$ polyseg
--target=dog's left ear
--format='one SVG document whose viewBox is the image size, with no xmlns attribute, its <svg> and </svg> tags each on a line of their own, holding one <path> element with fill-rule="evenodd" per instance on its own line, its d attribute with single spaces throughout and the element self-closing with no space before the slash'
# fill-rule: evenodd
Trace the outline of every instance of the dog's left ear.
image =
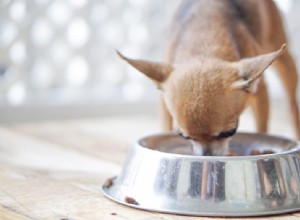
<svg viewBox="0 0 300 220">
<path fill-rule="evenodd" d="M 117 50 L 118 55 L 124 60 L 126 61 L 132 66 L 138 70 L 151 79 L 158 85 L 166 80 L 169 76 L 173 70 L 173 68 L 171 65 L 162 63 L 149 61 L 136 59 L 132 59 L 128 58 L 123 55 L 118 51 Z"/>
<path fill-rule="evenodd" d="M 242 89 L 248 92 L 254 93 L 256 92 L 258 83 L 265 69 L 269 66 L 281 55 L 286 51 L 286 44 L 284 44 L 279 50 L 270 53 L 248 58 L 243 59 L 237 63 L 238 69 L 239 79 L 232 84 L 231 87 L 235 89 Z"/>
</svg>

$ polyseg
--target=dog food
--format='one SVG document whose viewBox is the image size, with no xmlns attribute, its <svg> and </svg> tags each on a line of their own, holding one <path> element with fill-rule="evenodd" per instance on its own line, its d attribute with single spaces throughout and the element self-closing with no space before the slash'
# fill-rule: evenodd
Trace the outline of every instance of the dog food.
<svg viewBox="0 0 300 220">
<path fill-rule="evenodd" d="M 233 151 L 230 151 L 223 156 L 240 156 L 237 152 Z"/>
<path fill-rule="evenodd" d="M 260 151 L 256 150 L 252 150 L 250 153 L 251 156 L 260 155 L 271 154 L 276 153 L 274 151 L 270 150 Z"/>
<path fill-rule="evenodd" d="M 274 154 L 275 152 L 271 150 L 266 150 L 262 151 L 256 150 L 252 150 L 249 155 L 254 156 L 259 155 Z M 236 152 L 231 150 L 232 151 L 230 151 L 223 156 L 242 156 L 240 155 Z"/>
<path fill-rule="evenodd" d="M 125 197 L 125 202 L 131 204 L 135 205 L 139 205 L 138 201 L 137 203 L 136 200 L 134 198 L 130 197 Z"/>
<path fill-rule="evenodd" d="M 113 185 L 113 181 L 112 178 L 110 178 L 106 180 L 104 184 L 104 187 L 109 188 Z"/>
</svg>

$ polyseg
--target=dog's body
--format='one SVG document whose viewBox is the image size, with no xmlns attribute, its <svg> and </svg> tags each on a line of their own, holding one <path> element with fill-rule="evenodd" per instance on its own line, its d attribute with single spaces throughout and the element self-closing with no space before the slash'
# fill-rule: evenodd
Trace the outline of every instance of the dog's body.
<svg viewBox="0 0 300 220">
<path fill-rule="evenodd" d="M 120 54 L 122 58 L 154 81 L 163 92 L 162 107 L 164 129 L 168 131 L 173 129 L 175 124 L 184 135 L 202 143 L 206 148 L 206 154 L 222 154 L 226 153 L 226 148 L 220 148 L 220 143 L 227 142 L 225 138 L 233 135 L 238 125 L 238 119 L 243 110 L 250 104 L 253 109 L 257 124 L 257 131 L 266 133 L 269 114 L 269 103 L 267 89 L 261 73 L 273 62 L 286 89 L 292 113 L 293 122 L 296 130 L 297 138 L 300 138 L 299 115 L 296 94 L 298 77 L 294 62 L 289 52 L 284 52 L 286 46 L 280 47 L 287 42 L 280 15 L 272 0 L 184 0 L 177 12 L 166 53 L 165 63 L 155 63 L 147 61 L 129 59 Z"/>
</svg>

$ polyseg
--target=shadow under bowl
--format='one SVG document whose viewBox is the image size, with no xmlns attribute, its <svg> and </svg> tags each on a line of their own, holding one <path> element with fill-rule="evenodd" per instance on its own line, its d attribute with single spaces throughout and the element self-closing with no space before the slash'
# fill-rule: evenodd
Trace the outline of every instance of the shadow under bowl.
<svg viewBox="0 0 300 220">
<path fill-rule="evenodd" d="M 103 193 L 109 198 L 119 203 L 136 208 L 167 213 L 200 216 L 255 216 L 280 214 L 300 210 L 300 147 L 298 142 L 280 137 L 249 133 L 238 133 L 232 139 L 229 148 L 240 156 L 199 156 L 193 155 L 192 143 L 174 134 L 161 134 L 145 137 L 138 141 L 130 150 L 120 175 L 107 180 L 102 187 Z M 262 155 L 251 155 L 253 151 L 262 153 Z M 264 152 L 274 152 L 270 154 L 264 154 Z"/>
</svg>

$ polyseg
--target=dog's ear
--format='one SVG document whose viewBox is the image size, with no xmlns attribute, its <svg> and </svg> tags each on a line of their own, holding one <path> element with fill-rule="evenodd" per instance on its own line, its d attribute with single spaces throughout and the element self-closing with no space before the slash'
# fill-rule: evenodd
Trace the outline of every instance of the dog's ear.
<svg viewBox="0 0 300 220">
<path fill-rule="evenodd" d="M 237 63 L 238 69 L 239 79 L 232 84 L 231 87 L 235 89 L 242 89 L 248 92 L 254 93 L 256 92 L 258 83 L 265 69 L 273 63 L 276 59 L 277 58 L 285 52 L 287 46 L 284 44 L 280 49 L 274 52 L 269 53 L 253 57 L 243 59 Z"/>
<path fill-rule="evenodd" d="M 144 74 L 151 79 L 156 83 L 161 83 L 165 81 L 173 70 L 172 66 L 171 65 L 157 62 L 153 62 L 144 60 L 132 59 L 128 58 L 123 55 L 118 51 L 117 52 L 117 53 L 121 58 L 127 62 L 132 66 Z"/>
</svg>

